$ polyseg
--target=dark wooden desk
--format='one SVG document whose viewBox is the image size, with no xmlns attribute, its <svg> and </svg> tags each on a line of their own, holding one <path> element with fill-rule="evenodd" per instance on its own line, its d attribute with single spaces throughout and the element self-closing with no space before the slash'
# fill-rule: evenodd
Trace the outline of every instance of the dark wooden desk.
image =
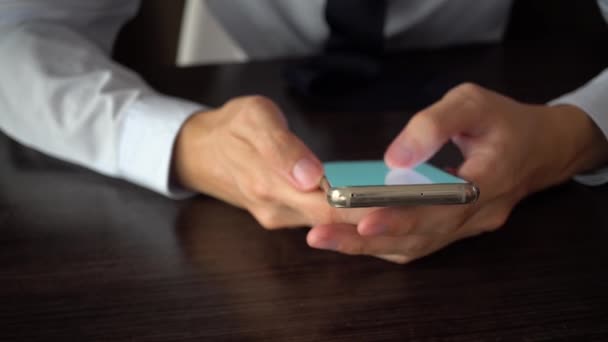
<svg viewBox="0 0 608 342">
<path fill-rule="evenodd" d="M 307 248 L 304 230 L 265 231 L 245 212 L 205 196 L 175 202 L 121 181 L 109 179 L 38 154 L 0 135 L 0 341 L 123 341 L 280 340 L 291 341 L 428 340 L 470 341 L 475 340 L 608 340 L 608 187 L 590 188 L 571 183 L 532 196 L 519 205 L 504 228 L 495 233 L 460 242 L 436 254 L 403 267 L 367 257 L 350 257 Z M 164 91 L 216 105 L 235 95 L 261 92 L 282 104 L 295 130 L 323 158 L 378 158 L 412 112 L 437 98 L 448 86 L 469 79 L 524 100 L 543 102 L 577 86 L 603 68 L 608 54 L 603 43 L 564 48 L 541 48 L 534 44 L 464 48 L 438 52 L 419 52 L 393 58 L 384 81 L 345 99 L 311 99 L 290 95 L 280 77 L 285 61 L 182 69 L 143 69 L 148 79 Z M 449 160 L 455 155 L 448 150 L 442 160 Z"/>
</svg>

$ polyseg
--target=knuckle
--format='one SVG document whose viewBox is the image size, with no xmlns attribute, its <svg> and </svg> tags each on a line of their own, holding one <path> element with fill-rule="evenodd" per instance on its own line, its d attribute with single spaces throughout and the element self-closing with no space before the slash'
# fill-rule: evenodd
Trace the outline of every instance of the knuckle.
<svg viewBox="0 0 608 342">
<path fill-rule="evenodd" d="M 253 215 L 261 226 L 265 229 L 270 230 L 281 228 L 284 224 L 281 219 L 280 210 L 273 208 L 265 208 L 261 209 L 258 209 L 252 212 Z"/>
<path fill-rule="evenodd" d="M 465 96 L 473 98 L 475 98 L 482 95 L 483 89 L 482 87 L 474 83 L 470 82 L 465 82 L 458 85 L 454 88 L 453 87 L 453 92 L 461 96 Z"/>
<path fill-rule="evenodd" d="M 237 109 L 234 116 L 235 124 L 247 127 L 258 127 L 263 125 L 269 121 L 276 120 L 280 114 L 277 106 L 269 99 L 265 97 L 257 95 L 249 96 L 239 98 L 230 102 L 238 102 L 238 106 L 234 105 Z"/>
<path fill-rule="evenodd" d="M 253 180 L 255 181 L 250 182 L 252 183 L 250 190 L 250 194 L 256 202 L 260 202 L 265 203 L 274 201 L 273 191 L 272 193 L 271 188 L 266 182 Z"/>
<path fill-rule="evenodd" d="M 412 126 L 417 127 L 417 130 L 424 132 L 425 136 L 431 141 L 435 141 L 442 138 L 444 135 L 444 126 L 441 121 L 439 117 L 428 111 L 423 111 L 412 118 L 411 123 Z"/>
<path fill-rule="evenodd" d="M 222 108 L 229 109 L 230 109 L 233 107 L 237 107 L 241 105 L 245 99 L 244 97 L 234 97 L 225 102 L 222 106 Z"/>
<path fill-rule="evenodd" d="M 277 117 L 279 112 L 278 108 L 273 101 L 263 96 L 255 95 L 247 98 L 245 106 L 252 111 L 252 115 L 255 119 L 264 120 L 273 119 Z"/>
<path fill-rule="evenodd" d="M 235 106 L 233 112 L 232 110 L 230 123 L 232 124 L 232 128 L 240 130 L 245 129 L 252 127 L 253 123 L 254 123 L 252 111 L 249 108 L 241 106 L 237 107 Z"/>
<path fill-rule="evenodd" d="M 261 95 L 251 95 L 249 96 L 243 97 L 242 100 L 243 101 L 245 106 L 249 108 L 258 109 L 275 109 L 276 107 L 271 99 Z"/>
<path fill-rule="evenodd" d="M 473 82 L 464 82 L 460 84 L 455 87 L 458 88 L 462 90 L 463 91 L 472 91 L 474 92 L 479 91 L 482 89 L 481 86 L 480 86 Z"/>
<path fill-rule="evenodd" d="M 484 89 L 480 86 L 473 83 L 467 82 L 459 85 L 452 89 L 448 94 L 450 96 L 454 96 L 458 98 L 463 104 L 467 108 L 472 110 L 481 108 L 482 104 L 484 103 L 485 95 Z"/>
</svg>

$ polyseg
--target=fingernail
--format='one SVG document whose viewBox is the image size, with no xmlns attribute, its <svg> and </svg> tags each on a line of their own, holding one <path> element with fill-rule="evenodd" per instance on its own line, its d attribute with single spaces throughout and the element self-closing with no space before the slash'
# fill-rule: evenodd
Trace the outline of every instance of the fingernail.
<svg viewBox="0 0 608 342">
<path fill-rule="evenodd" d="M 388 226 L 383 224 L 375 224 L 377 225 L 373 225 L 365 226 L 359 230 L 360 235 L 367 236 L 374 236 L 383 234 L 388 231 Z"/>
<path fill-rule="evenodd" d="M 312 247 L 319 249 L 335 251 L 339 250 L 338 249 L 338 242 L 334 240 L 330 239 L 321 239 L 323 240 L 319 240 L 315 241 Z"/>
<path fill-rule="evenodd" d="M 310 189 L 318 186 L 320 174 L 319 165 L 311 160 L 307 158 L 302 158 L 297 162 L 293 168 L 292 173 L 294 178 L 302 188 L 306 189 Z"/>
<path fill-rule="evenodd" d="M 391 165 L 399 167 L 404 167 L 408 166 L 412 159 L 413 154 L 409 147 L 402 141 L 397 141 L 391 145 L 387 153 L 387 157 L 390 159 Z"/>
</svg>

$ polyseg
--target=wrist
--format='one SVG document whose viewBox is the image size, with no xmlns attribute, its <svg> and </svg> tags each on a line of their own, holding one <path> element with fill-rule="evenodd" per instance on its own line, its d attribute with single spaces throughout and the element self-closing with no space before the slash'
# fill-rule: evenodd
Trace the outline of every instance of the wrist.
<svg viewBox="0 0 608 342">
<path fill-rule="evenodd" d="M 561 182 L 571 178 L 575 175 L 588 171 L 603 165 L 608 161 L 608 142 L 599 128 L 587 114 L 581 109 L 572 105 L 565 104 L 547 107 L 546 116 L 547 127 L 551 133 L 547 142 L 558 158 L 557 169 L 557 173 L 558 177 L 557 182 Z"/>
<path fill-rule="evenodd" d="M 195 191 L 200 191 L 198 184 L 200 176 L 199 164 L 197 160 L 194 156 L 197 156 L 205 151 L 201 146 L 205 137 L 204 128 L 206 126 L 204 117 L 208 111 L 202 111 L 194 114 L 187 119 L 182 126 L 178 134 L 174 145 L 171 169 L 171 180 L 174 185 Z"/>
</svg>

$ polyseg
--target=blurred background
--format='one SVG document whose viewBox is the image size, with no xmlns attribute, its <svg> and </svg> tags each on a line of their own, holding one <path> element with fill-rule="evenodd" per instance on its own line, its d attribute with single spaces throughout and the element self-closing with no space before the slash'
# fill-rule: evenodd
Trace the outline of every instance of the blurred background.
<svg viewBox="0 0 608 342">
<path fill-rule="evenodd" d="M 247 62 L 249 58 L 230 37 L 210 14 L 206 0 L 176 0 L 172 1 L 152 0 L 144 0 L 138 14 L 122 31 L 115 48 L 115 57 L 120 61 L 130 66 L 141 64 L 156 64 L 186 66 L 233 62 Z M 561 44 L 582 39 L 602 41 L 608 32 L 607 26 L 595 0 L 514 0 L 510 20 L 505 37 L 505 43 L 527 41 L 552 40 Z"/>
</svg>

